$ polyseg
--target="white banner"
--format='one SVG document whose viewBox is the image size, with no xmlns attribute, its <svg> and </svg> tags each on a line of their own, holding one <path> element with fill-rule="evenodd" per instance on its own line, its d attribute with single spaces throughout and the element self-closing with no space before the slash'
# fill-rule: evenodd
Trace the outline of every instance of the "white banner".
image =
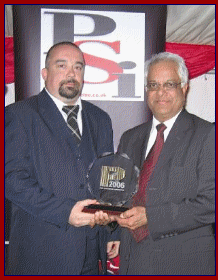
<svg viewBox="0 0 218 280">
<path fill-rule="evenodd" d="M 71 41 L 77 44 L 84 53 L 84 57 L 86 62 L 85 79 L 82 98 L 88 100 L 113 101 L 144 101 L 144 78 L 145 44 L 145 13 L 118 12 L 98 11 L 71 10 L 55 9 L 41 9 L 41 69 L 43 68 L 47 51 L 54 44 L 61 41 Z M 44 85 L 44 81 L 41 79 L 41 89 Z"/>
</svg>

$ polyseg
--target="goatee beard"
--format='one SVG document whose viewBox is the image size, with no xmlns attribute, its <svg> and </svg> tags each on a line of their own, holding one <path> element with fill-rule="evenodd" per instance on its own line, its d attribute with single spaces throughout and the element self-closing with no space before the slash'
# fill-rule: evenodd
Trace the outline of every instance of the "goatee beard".
<svg viewBox="0 0 218 280">
<path fill-rule="evenodd" d="M 72 99 L 79 95 L 80 93 L 80 84 L 77 80 L 73 79 L 69 79 L 71 80 L 63 80 L 60 84 L 59 91 L 59 95 L 63 97 L 68 99 Z M 75 85 L 73 86 L 65 86 L 69 83 L 73 83 Z"/>
</svg>

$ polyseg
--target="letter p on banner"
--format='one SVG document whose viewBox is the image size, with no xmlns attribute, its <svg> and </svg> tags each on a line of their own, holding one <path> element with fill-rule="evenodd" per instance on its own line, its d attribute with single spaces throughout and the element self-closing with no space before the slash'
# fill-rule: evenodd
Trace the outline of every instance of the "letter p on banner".
<svg viewBox="0 0 218 280">
<path fill-rule="evenodd" d="M 111 101 L 144 101 L 144 76 L 145 40 L 145 13 L 123 12 L 97 11 L 75 10 L 55 9 L 43 8 L 41 11 L 41 68 L 43 68 L 46 54 L 49 48 L 54 44 L 61 41 L 70 41 L 76 43 L 83 50 L 86 66 L 82 99 L 90 100 Z M 44 85 L 44 81 L 41 78 L 41 89 Z"/>
</svg>

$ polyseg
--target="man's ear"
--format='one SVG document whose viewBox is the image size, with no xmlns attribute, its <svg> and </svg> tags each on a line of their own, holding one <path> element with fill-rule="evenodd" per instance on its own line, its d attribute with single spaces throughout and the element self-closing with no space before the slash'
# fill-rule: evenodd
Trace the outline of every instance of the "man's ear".
<svg viewBox="0 0 218 280">
<path fill-rule="evenodd" d="M 182 88 L 182 89 L 184 96 L 186 96 L 188 92 L 189 88 L 189 84 L 187 82 Z"/>
<path fill-rule="evenodd" d="M 47 79 L 47 68 L 43 68 L 41 71 L 42 78 L 43 78 L 45 82 Z"/>
</svg>

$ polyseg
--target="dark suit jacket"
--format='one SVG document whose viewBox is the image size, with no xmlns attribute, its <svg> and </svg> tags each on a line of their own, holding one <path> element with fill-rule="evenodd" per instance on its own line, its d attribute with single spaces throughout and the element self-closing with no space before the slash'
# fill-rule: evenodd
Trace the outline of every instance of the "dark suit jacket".
<svg viewBox="0 0 218 280">
<path fill-rule="evenodd" d="M 215 126 L 191 114 L 184 110 L 179 115 L 171 130 L 165 143 L 157 164 L 147 188 L 147 201 L 145 205 L 148 219 L 148 227 L 150 234 L 148 238 L 137 244 L 132 238 L 131 233 L 126 229 L 122 229 L 121 246 L 121 253 L 120 274 L 141 274 L 150 275 L 213 274 L 215 265 L 214 254 L 215 247 L 212 226 L 215 220 Z M 122 135 L 118 151 L 121 153 L 125 153 L 131 158 L 137 166 L 141 168 L 144 158 L 152 122 L 150 121 L 127 131 Z"/>
<path fill-rule="evenodd" d="M 77 201 L 83 200 L 91 197 L 85 186 L 85 178 L 88 166 L 94 159 L 105 152 L 113 152 L 113 135 L 110 117 L 105 112 L 88 102 L 82 101 L 83 134 L 80 149 L 75 143 L 71 133 L 58 109 L 47 93 L 43 90 L 40 94 L 23 101 L 7 106 L 5 112 L 5 195 L 12 203 L 11 229 L 9 251 L 9 273 L 16 275 L 24 274 L 41 275 L 74 275 L 80 273 L 85 257 L 86 236 L 94 239 L 99 233 L 99 247 L 104 269 L 106 261 L 106 243 L 111 233 L 104 228 L 96 227 L 92 230 L 89 226 L 79 227 L 69 226 L 68 221 L 71 210 Z"/>
</svg>

